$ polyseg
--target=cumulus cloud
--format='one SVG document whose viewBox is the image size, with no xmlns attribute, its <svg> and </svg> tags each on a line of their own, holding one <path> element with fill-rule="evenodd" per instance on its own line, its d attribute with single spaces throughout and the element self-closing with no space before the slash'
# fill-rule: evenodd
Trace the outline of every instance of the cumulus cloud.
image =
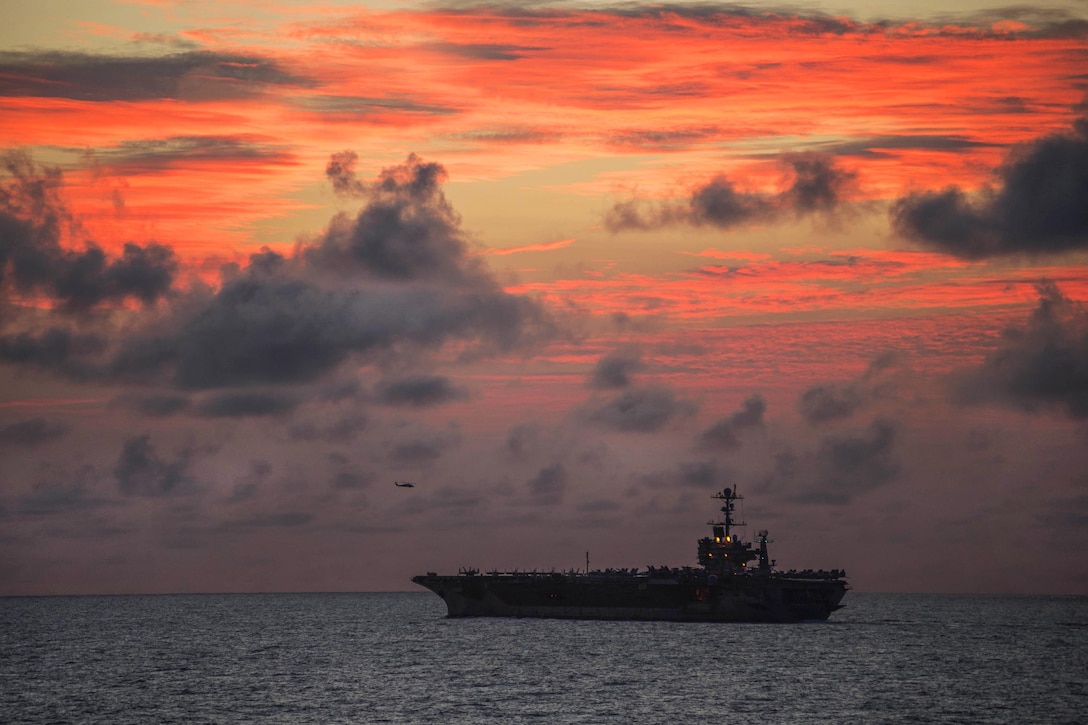
<svg viewBox="0 0 1088 725">
<path fill-rule="evenodd" d="M 93 509 L 108 505 L 109 501 L 93 493 L 101 474 L 94 466 L 84 465 L 73 471 L 67 471 L 52 467 L 46 467 L 36 481 L 32 490 L 19 497 L 16 502 L 16 512 L 26 516 L 46 516 Z"/>
<path fill-rule="evenodd" d="M 588 420 L 615 431 L 647 433 L 658 431 L 676 417 L 693 413 L 696 407 L 689 401 L 678 399 L 671 389 L 661 386 L 649 386 L 625 390 L 613 398 L 594 408 L 588 409 Z"/>
<path fill-rule="evenodd" d="M 979 367 L 960 374 L 956 379 L 956 389 L 963 401 L 970 402 L 1004 402 L 1029 411 L 1045 408 L 1059 409 L 1074 419 L 1088 418 L 1088 312 L 1084 304 L 1065 297 L 1054 283 L 1046 282 L 1038 286 L 1040 297 L 1038 306 L 1026 322 L 1006 329 L 996 349 L 988 355 Z"/>
<path fill-rule="evenodd" d="M 560 502 L 567 485 L 567 472 L 561 463 L 555 463 L 539 470 L 527 483 L 530 494 L 541 503 L 556 504 Z"/>
<path fill-rule="evenodd" d="M 166 295 L 172 286 L 178 271 L 178 261 L 169 247 L 153 243 L 142 246 L 130 242 L 125 244 L 120 257 L 111 257 L 92 241 L 85 241 L 82 252 L 62 247 L 62 240 L 72 227 L 72 217 L 58 194 L 63 182 L 59 170 L 38 166 L 26 152 L 9 152 L 0 156 L 0 166 L 4 177 L 0 184 L 0 289 L 6 296 L 12 290 L 25 294 L 42 294 L 56 300 L 65 311 L 82 312 L 101 304 L 134 299 L 150 305 Z"/>
<path fill-rule="evenodd" d="M 170 293 L 169 304 L 141 316 L 134 313 L 125 328 L 108 325 L 74 327 L 55 312 L 43 311 L 34 319 L 15 325 L 15 315 L 6 316 L 0 329 L 0 360 L 84 380 L 150 383 L 190 391 L 257 386 L 296 386 L 320 381 L 353 355 L 363 362 L 419 355 L 456 341 L 465 356 L 507 351 L 550 336 L 554 329 L 540 305 L 528 297 L 507 294 L 479 259 L 470 254 L 458 218 L 441 191 L 444 168 L 411 155 L 405 163 L 383 170 L 373 182 L 360 182 L 352 172 L 342 171 L 343 183 L 356 188 L 366 201 L 357 216 L 337 215 L 326 231 L 286 255 L 266 249 L 252 255 L 246 267 L 226 266 L 219 289 L 197 288 L 172 294 L 177 263 L 171 250 L 155 245 L 129 245 L 113 260 L 91 245 L 83 253 L 63 249 L 59 239 L 72 222 L 59 196 L 61 174 L 35 166 L 26 155 L 8 156 L 9 179 L 0 189 L 0 292 L 40 292 L 55 297 L 62 312 L 84 311 L 104 303 L 135 299 L 150 305 Z M 260 400 L 208 398 L 196 413 L 208 415 L 267 414 L 289 409 L 289 400 Z M 432 382 L 428 390 L 415 386 L 417 400 L 436 395 L 456 398 L 461 391 Z M 395 385 L 385 392 L 393 399 L 406 400 L 414 391 Z M 147 409 L 148 414 L 167 414 L 183 407 L 176 400 L 160 410 Z"/>
<path fill-rule="evenodd" d="M 739 435 L 743 430 L 762 426 L 766 405 L 764 398 L 758 394 L 753 394 L 744 401 L 741 409 L 726 417 L 722 418 L 701 433 L 698 441 L 701 448 L 712 450 L 729 450 L 737 448 L 740 444 Z"/>
<path fill-rule="evenodd" d="M 415 376 L 380 383 L 376 389 L 376 399 L 382 404 L 396 406 L 427 407 L 467 398 L 467 392 L 461 388 L 454 386 L 450 380 L 443 376 Z"/>
<path fill-rule="evenodd" d="M 172 460 L 160 457 L 150 439 L 150 435 L 146 434 L 127 438 L 113 471 L 121 493 L 132 496 L 157 497 L 181 492 L 191 487 L 193 481 L 189 471 L 193 452 L 189 450 L 183 450 Z"/>
<path fill-rule="evenodd" d="M 37 446 L 64 436 L 69 430 L 68 426 L 61 424 L 49 422 L 42 418 L 35 418 L 0 426 L 0 446 Z"/>
<path fill-rule="evenodd" d="M 681 224 L 727 229 L 757 223 L 778 221 L 787 216 L 802 216 L 814 213 L 831 214 L 838 208 L 857 174 L 837 166 L 833 157 L 812 152 L 783 154 L 779 159 L 788 172 L 784 190 L 775 194 L 739 190 L 733 181 L 723 175 L 719 175 L 706 184 L 694 189 L 688 204 L 666 203 L 654 205 L 639 199 L 625 200 L 614 205 L 605 216 L 605 226 L 612 232 L 634 229 L 645 230 Z"/>
<path fill-rule="evenodd" d="M 322 441 L 344 443 L 352 440 L 367 427 L 369 421 L 366 415 L 354 413 L 345 416 L 323 425 L 308 421 L 294 424 L 289 428 L 288 433 L 292 439 L 306 441 L 318 440 Z"/>
<path fill-rule="evenodd" d="M 810 424 L 815 424 L 851 418 L 862 405 L 862 397 L 855 385 L 820 384 L 811 387 L 804 391 L 799 398 L 798 407 L 803 418 Z"/>
<path fill-rule="evenodd" d="M 876 419 L 864 430 L 825 437 L 816 450 L 802 453 L 784 452 L 777 455 L 774 472 L 766 480 L 767 487 L 780 489 L 799 502 L 844 505 L 857 496 L 887 484 L 898 476 L 899 467 L 894 458 L 896 427 L 890 420 Z"/>
<path fill-rule="evenodd" d="M 595 366 L 589 381 L 591 387 L 602 390 L 626 388 L 630 386 L 632 374 L 643 369 L 643 364 L 640 351 L 635 348 L 624 348 L 601 358 Z"/>
<path fill-rule="evenodd" d="M 541 433 L 539 425 L 530 423 L 516 425 L 510 429 L 503 447 L 504 454 L 515 460 L 525 460 L 539 449 Z"/>
<path fill-rule="evenodd" d="M 478 283 L 487 276 L 478 260 L 468 255 L 468 246 L 460 227 L 460 219 L 440 188 L 448 175 L 439 163 L 425 162 L 413 153 L 400 165 L 384 169 L 375 182 L 361 182 L 355 174 L 356 155 L 352 152 L 340 152 L 330 160 L 326 173 L 338 193 L 367 198 L 368 202 L 354 221 L 343 215 L 337 217 L 320 240 L 303 251 L 310 264 L 333 271 L 367 275 L 387 279 L 430 279 L 463 280 L 467 277 Z"/>
<path fill-rule="evenodd" d="M 368 199 L 355 219 L 337 215 L 323 235 L 303 245 L 290 257 L 268 250 L 253 255 L 245 269 L 233 269 L 216 292 L 174 308 L 171 314 L 124 340 L 108 371 L 112 376 L 167 378 L 181 389 L 196 390 L 253 385 L 292 385 L 313 382 L 328 374 L 352 356 L 414 354 L 457 340 L 467 351 L 510 350 L 549 335 L 552 329 L 541 307 L 529 298 L 507 294 L 478 260 L 469 255 L 457 218 L 438 186 L 445 170 L 411 155 L 406 163 L 383 171 L 374 182 L 359 182 L 346 158 L 329 175 Z M 431 382 L 426 391 L 421 379 L 412 391 L 408 383 L 385 390 L 391 402 L 437 395 L 456 397 L 460 392 Z"/>
<path fill-rule="evenodd" d="M 416 437 L 392 443 L 388 449 L 388 454 L 391 461 L 399 465 L 421 467 L 432 463 L 442 456 L 445 452 L 459 445 L 461 441 L 454 430 L 443 433 L 417 435 Z"/>
<path fill-rule="evenodd" d="M 109 348 L 109 340 L 101 335 L 93 333 L 77 333 L 61 327 L 50 327 L 41 332 L 14 331 L 0 333 L 0 361 L 28 368 L 55 372 L 76 379 L 86 379 L 95 375 L 95 360 Z"/>
<path fill-rule="evenodd" d="M 352 354 L 391 352 L 400 346 L 434 348 L 456 338 L 509 350 L 519 342 L 527 328 L 539 319 L 538 308 L 529 299 L 506 295 L 503 291 L 403 285 L 352 288 L 284 274 L 266 275 L 252 271 L 227 282 L 198 314 L 179 320 L 173 337 L 164 335 L 160 329 L 149 329 L 147 335 L 128 339 L 113 364 L 119 373 L 173 368 L 176 383 L 187 390 L 253 384 L 292 384 L 312 381 L 332 371 Z"/>
<path fill-rule="evenodd" d="M 115 402 L 122 406 L 134 409 L 141 414 L 151 417 L 162 418 L 181 413 L 188 409 L 190 402 L 186 395 L 166 394 L 128 395 L 119 397 Z"/>
<path fill-rule="evenodd" d="M 254 498 L 270 476 L 272 472 L 271 464 L 263 460 L 250 461 L 248 472 L 236 480 L 231 493 L 225 501 L 230 504 L 238 503 Z"/>
<path fill-rule="evenodd" d="M 1015 149 L 997 172 L 994 186 L 988 186 L 972 196 L 956 185 L 941 190 L 916 192 L 899 199 L 891 208 L 891 219 L 896 232 L 902 237 L 959 257 L 975 259 L 1021 254 L 1034 255 L 1088 249 L 1088 117 L 1076 119 L 1071 132 L 1050 134 Z"/>
<path fill-rule="evenodd" d="M 894 376 L 897 370 L 902 370 L 902 360 L 895 352 L 886 352 L 875 357 L 863 373 L 855 379 L 847 382 L 832 382 L 813 385 L 801 393 L 798 400 L 798 410 L 805 421 L 814 426 L 847 420 L 883 397 L 894 395 L 896 380 Z"/>
<path fill-rule="evenodd" d="M 236 418 L 245 417 L 260 417 L 282 415 L 290 412 L 299 404 L 295 398 L 287 395 L 252 391 L 237 391 L 211 395 L 201 400 L 196 407 L 196 412 L 199 416 Z"/>
</svg>

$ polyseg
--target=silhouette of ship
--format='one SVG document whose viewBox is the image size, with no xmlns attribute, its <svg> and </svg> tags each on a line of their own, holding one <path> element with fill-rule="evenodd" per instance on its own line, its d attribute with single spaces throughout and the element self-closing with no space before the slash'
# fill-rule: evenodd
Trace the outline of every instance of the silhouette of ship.
<svg viewBox="0 0 1088 725">
<path fill-rule="evenodd" d="M 758 531 L 758 550 L 735 534 L 734 528 L 745 525 L 734 520 L 735 502 L 743 498 L 727 487 L 712 498 L 723 500 L 721 521 L 709 521 L 713 534 L 698 541 L 698 567 L 589 570 L 587 559 L 586 571 L 548 572 L 481 572 L 473 568 L 461 569 L 457 575 L 439 575 L 430 571 L 411 580 L 435 593 L 446 602 L 449 617 L 509 617 L 716 622 L 793 622 L 826 619 L 838 609 L 848 587 L 844 570 L 777 571 L 768 554 L 767 530 Z"/>
</svg>

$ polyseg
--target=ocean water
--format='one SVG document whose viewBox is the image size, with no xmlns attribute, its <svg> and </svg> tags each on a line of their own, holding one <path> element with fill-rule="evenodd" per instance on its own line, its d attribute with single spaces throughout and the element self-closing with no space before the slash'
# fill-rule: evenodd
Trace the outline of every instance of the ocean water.
<svg viewBox="0 0 1088 725">
<path fill-rule="evenodd" d="M 1088 597 L 1031 597 L 847 594 L 846 607 L 824 623 L 751 625 L 492 619 L 449 620 L 439 597 L 424 592 L 387 594 L 303 594 L 0 598 L 0 723 L 671 723 L 1083 723 L 1088 721 Z"/>
</svg>

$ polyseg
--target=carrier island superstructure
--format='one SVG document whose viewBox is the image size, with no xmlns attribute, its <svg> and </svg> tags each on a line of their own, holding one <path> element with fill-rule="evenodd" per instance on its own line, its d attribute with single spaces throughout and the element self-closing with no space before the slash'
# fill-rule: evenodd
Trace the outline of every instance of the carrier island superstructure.
<svg viewBox="0 0 1088 725">
<path fill-rule="evenodd" d="M 768 555 L 768 531 L 758 531 L 756 547 L 738 537 L 735 504 L 742 497 L 728 487 L 713 497 L 722 501 L 720 520 L 711 521 L 712 535 L 698 541 L 698 566 L 619 569 L 554 572 L 485 572 L 465 567 L 457 575 L 440 575 L 432 572 L 413 577 L 412 581 L 436 593 L 446 603 L 449 617 L 508 617 L 719 622 L 791 622 L 826 619 L 838 609 L 848 587 L 844 570 L 779 571 Z"/>
</svg>

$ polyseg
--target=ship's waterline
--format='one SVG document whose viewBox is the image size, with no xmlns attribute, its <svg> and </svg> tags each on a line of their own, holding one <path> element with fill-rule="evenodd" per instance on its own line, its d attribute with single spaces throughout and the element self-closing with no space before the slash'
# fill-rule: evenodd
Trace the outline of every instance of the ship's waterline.
<svg viewBox="0 0 1088 725">
<path fill-rule="evenodd" d="M 509 617 L 716 622 L 789 622 L 826 619 L 839 608 L 848 588 L 844 571 L 775 571 L 775 562 L 769 558 L 767 531 L 758 532 L 758 550 L 735 534 L 736 527 L 745 525 L 734 520 L 735 502 L 741 498 L 729 487 L 714 496 L 722 501 L 722 520 L 710 523 L 714 535 L 698 541 L 698 566 L 648 568 L 644 570 L 620 570 L 537 573 L 482 573 L 472 568 L 453 575 L 426 574 L 414 577 L 412 581 L 438 594 L 446 603 L 448 617 Z"/>
</svg>

